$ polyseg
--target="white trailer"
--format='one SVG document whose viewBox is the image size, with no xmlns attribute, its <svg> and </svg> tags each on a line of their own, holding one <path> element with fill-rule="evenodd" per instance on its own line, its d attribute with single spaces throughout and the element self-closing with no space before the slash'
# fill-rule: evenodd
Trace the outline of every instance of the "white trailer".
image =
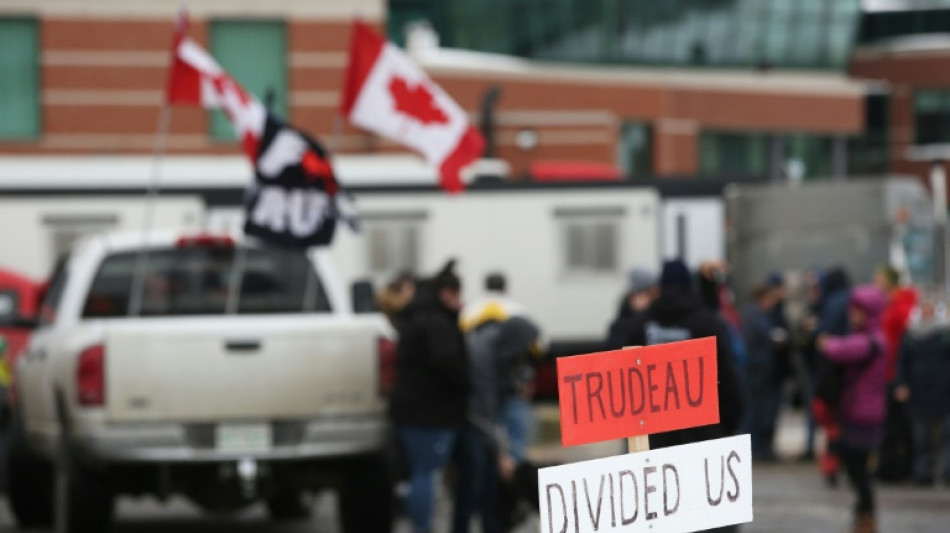
<svg viewBox="0 0 950 533">
<path fill-rule="evenodd" d="M 433 274 L 450 258 L 457 258 L 465 297 L 472 300 L 482 293 L 484 276 L 495 271 L 506 274 L 511 297 L 524 305 L 540 323 L 546 335 L 555 341 L 596 341 L 602 339 L 627 284 L 627 272 L 635 266 L 657 269 L 661 260 L 659 240 L 660 197 L 653 189 L 626 187 L 575 187 L 555 189 L 501 186 L 472 189 L 454 197 L 436 189 L 357 191 L 356 202 L 364 226 L 359 234 L 340 227 L 329 253 L 341 276 L 350 283 L 370 279 L 378 287 L 399 273 L 408 272 L 421 276 Z M 243 218 L 240 208 L 217 208 L 209 213 L 209 228 L 222 229 L 241 225 Z"/>
<path fill-rule="evenodd" d="M 76 196 L 62 197 L 40 196 L 13 196 L 0 199 L 0 259 L 0 265 L 36 279 L 42 279 L 49 275 L 55 262 L 80 238 L 105 232 L 142 230 L 145 212 L 143 196 L 130 194 L 119 196 Z M 200 229 L 204 223 L 206 205 L 199 195 L 162 196 L 156 200 L 152 227 L 156 229 Z"/>
<path fill-rule="evenodd" d="M 674 255 L 681 247 L 664 250 L 662 243 L 662 202 L 657 188 L 626 183 L 578 185 L 486 184 L 453 197 L 434 187 L 435 174 L 416 157 L 396 155 L 339 157 L 335 162 L 341 182 L 353 191 L 366 228 L 356 235 L 341 226 L 330 253 L 345 281 L 372 279 L 378 285 L 404 269 L 420 275 L 433 274 L 450 256 L 458 259 L 468 299 L 480 295 L 485 274 L 496 270 L 507 274 L 511 294 L 531 311 L 552 341 L 594 341 L 602 339 L 626 286 L 627 272 L 635 265 L 657 269 L 664 255 Z M 92 232 L 140 229 L 151 160 L 145 157 L 83 158 L 10 158 L 0 158 L 0 191 L 8 195 L 0 209 L 6 227 L 25 227 L 21 234 L 0 236 L 0 263 L 40 278 L 50 273 L 64 229 L 44 223 L 61 216 L 68 229 Z M 162 168 L 162 189 L 155 228 L 184 227 L 223 232 L 243 225 L 242 191 L 252 178 L 250 165 L 240 157 L 168 157 Z M 692 232 L 722 225 L 689 215 L 687 248 L 709 240 Z M 702 250 L 690 253 L 689 258 L 706 259 Z M 12 226 L 6 217 L 19 221 Z"/>
</svg>

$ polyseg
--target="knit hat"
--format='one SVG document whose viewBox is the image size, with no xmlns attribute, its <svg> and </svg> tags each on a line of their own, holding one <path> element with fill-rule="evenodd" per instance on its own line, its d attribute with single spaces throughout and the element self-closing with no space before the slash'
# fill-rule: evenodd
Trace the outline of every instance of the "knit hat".
<svg viewBox="0 0 950 533">
<path fill-rule="evenodd" d="M 433 290 L 437 292 L 443 289 L 457 290 L 461 290 L 461 280 L 455 271 L 456 259 L 453 258 L 447 261 L 443 267 L 436 275 L 431 278 L 430 282 Z"/>
<path fill-rule="evenodd" d="M 657 286 L 658 282 L 658 278 L 655 271 L 644 268 L 637 267 L 632 269 L 628 274 L 628 290 L 633 293 L 640 293 L 651 289 Z"/>
<path fill-rule="evenodd" d="M 784 278 L 781 272 L 775 271 L 771 271 L 766 278 L 766 283 L 769 287 L 776 288 L 784 286 Z"/>
<path fill-rule="evenodd" d="M 692 287 L 692 277 L 688 268 L 682 259 L 678 259 L 669 260 L 664 263 L 660 280 L 661 287 L 666 288 L 674 287 L 688 289 Z"/>
</svg>

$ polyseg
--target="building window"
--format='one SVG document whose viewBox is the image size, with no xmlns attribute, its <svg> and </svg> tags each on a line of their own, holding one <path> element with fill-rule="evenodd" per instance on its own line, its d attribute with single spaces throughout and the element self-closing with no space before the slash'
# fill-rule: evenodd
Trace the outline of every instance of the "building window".
<svg viewBox="0 0 950 533">
<path fill-rule="evenodd" d="M 861 175 L 882 174 L 887 172 L 889 168 L 889 150 L 890 94 L 884 93 L 870 94 L 865 96 L 865 131 L 859 136 L 848 139 L 848 173 Z"/>
<path fill-rule="evenodd" d="M 715 176 L 765 176 L 768 170 L 769 142 L 769 136 L 761 133 L 744 133 L 702 132 L 700 140 L 700 170 L 704 175 Z"/>
<path fill-rule="evenodd" d="M 832 174 L 832 138 L 826 135 L 800 134 L 778 134 L 762 132 L 750 133 L 703 132 L 700 139 L 700 168 L 704 175 L 716 177 L 754 177 L 765 178 L 772 174 L 778 178 L 826 178 Z"/>
<path fill-rule="evenodd" d="M 793 173 L 798 172 L 797 176 L 804 179 L 827 178 L 832 175 L 832 160 L 833 142 L 830 136 L 802 134 L 785 136 L 785 152 L 784 156 L 785 162 L 783 168 L 786 178 L 791 177 Z"/>
<path fill-rule="evenodd" d="M 0 19 L 0 140 L 17 140 L 32 139 L 40 136 L 40 101 L 38 47 L 38 26 L 35 20 L 27 19 Z"/>
<path fill-rule="evenodd" d="M 651 175 L 653 170 L 652 163 L 653 138 L 652 129 L 649 124 L 632 122 L 628 122 L 623 125 L 621 133 L 621 139 L 618 154 L 618 166 L 625 172 L 627 176 L 640 177 Z"/>
<path fill-rule="evenodd" d="M 930 144 L 950 142 L 950 90 L 920 90 L 915 95 L 914 101 L 915 117 L 915 144 Z"/>
<path fill-rule="evenodd" d="M 383 283 L 402 272 L 417 273 L 420 267 L 421 229 L 419 220 L 407 218 L 403 219 L 371 219 L 365 219 L 368 266 L 368 271 L 375 281 Z"/>
<path fill-rule="evenodd" d="M 563 271 L 567 275 L 613 274 L 619 271 L 622 210 L 608 210 L 601 212 L 581 210 L 561 210 L 556 213 L 561 234 Z"/>
<path fill-rule="evenodd" d="M 210 40 L 212 53 L 221 66 L 227 71 L 247 90 L 269 105 L 272 112 L 281 116 L 287 116 L 287 56 L 286 29 L 284 23 L 273 21 L 219 21 L 210 23 Z M 212 111 L 210 123 L 210 133 L 215 140 L 230 141 L 235 139 L 232 125 L 222 111 Z M 267 102 L 267 95 L 273 95 L 273 101 Z"/>
</svg>

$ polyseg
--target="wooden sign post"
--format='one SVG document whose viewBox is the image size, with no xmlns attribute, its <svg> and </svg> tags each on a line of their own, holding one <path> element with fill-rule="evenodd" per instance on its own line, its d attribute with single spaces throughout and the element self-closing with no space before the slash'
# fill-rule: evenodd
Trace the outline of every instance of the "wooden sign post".
<svg viewBox="0 0 950 533">
<path fill-rule="evenodd" d="M 638 436 L 627 437 L 627 445 L 628 453 L 635 453 L 649 451 L 650 447 L 649 439 L 649 435 L 638 435 Z M 641 346 L 631 346 L 627 347 L 624 347 L 624 350 L 631 350 L 639 348 Z"/>
<path fill-rule="evenodd" d="M 752 498 L 751 443 L 748 435 L 726 438 L 649 451 L 649 434 L 719 423 L 716 338 L 706 338 L 674 343 L 564 358 L 557 360 L 562 438 L 564 446 L 627 438 L 629 454 L 541 469 L 539 475 L 541 533 L 632 531 L 685 533 L 752 521 Z"/>
</svg>

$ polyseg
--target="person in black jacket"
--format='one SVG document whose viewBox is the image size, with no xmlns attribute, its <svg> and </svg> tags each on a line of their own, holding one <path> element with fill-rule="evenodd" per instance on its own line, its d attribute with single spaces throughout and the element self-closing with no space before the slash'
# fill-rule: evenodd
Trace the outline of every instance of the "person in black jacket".
<svg viewBox="0 0 950 533">
<path fill-rule="evenodd" d="M 735 370 L 731 342 L 724 323 L 717 315 L 703 306 L 692 289 L 690 272 L 682 260 L 677 259 L 665 262 L 660 282 L 660 296 L 647 311 L 634 319 L 630 329 L 630 337 L 625 341 L 625 346 L 646 346 L 712 336 L 717 338 L 717 363 L 719 371 L 720 424 L 651 435 L 651 447 L 659 448 L 725 437 L 736 433 L 744 411 L 744 393 Z"/>
<path fill-rule="evenodd" d="M 914 481 L 921 485 L 933 485 L 938 456 L 942 456 L 942 478 L 945 483 L 950 483 L 950 382 L 947 378 L 950 373 L 950 328 L 938 314 L 935 303 L 930 299 L 924 299 L 919 306 L 919 320 L 905 335 L 899 354 L 898 371 L 894 396 L 898 402 L 909 404 L 914 434 Z M 934 440 L 935 433 L 939 438 L 936 446 Z"/>
<path fill-rule="evenodd" d="M 743 414 L 744 404 L 743 390 L 735 370 L 731 341 L 725 325 L 717 315 L 702 304 L 693 289 L 691 275 L 683 260 L 676 259 L 664 263 L 660 281 L 660 295 L 647 311 L 635 318 L 625 345 L 630 346 L 647 346 L 713 336 L 717 338 L 717 362 L 719 377 L 719 398 L 720 424 L 705 426 L 649 435 L 651 448 L 661 448 L 726 437 L 736 434 Z M 735 525 L 715 531 L 737 531 Z"/>
<path fill-rule="evenodd" d="M 459 429 L 465 421 L 469 391 L 468 364 L 464 339 L 458 325 L 461 302 L 461 282 L 454 270 L 454 261 L 449 261 L 439 273 L 419 287 L 414 301 L 405 308 L 400 317 L 401 328 L 397 354 L 397 376 L 390 404 L 390 412 L 409 465 L 410 487 L 407 501 L 408 513 L 416 533 L 431 532 L 436 474 L 444 468 L 452 450 Z"/>
</svg>

